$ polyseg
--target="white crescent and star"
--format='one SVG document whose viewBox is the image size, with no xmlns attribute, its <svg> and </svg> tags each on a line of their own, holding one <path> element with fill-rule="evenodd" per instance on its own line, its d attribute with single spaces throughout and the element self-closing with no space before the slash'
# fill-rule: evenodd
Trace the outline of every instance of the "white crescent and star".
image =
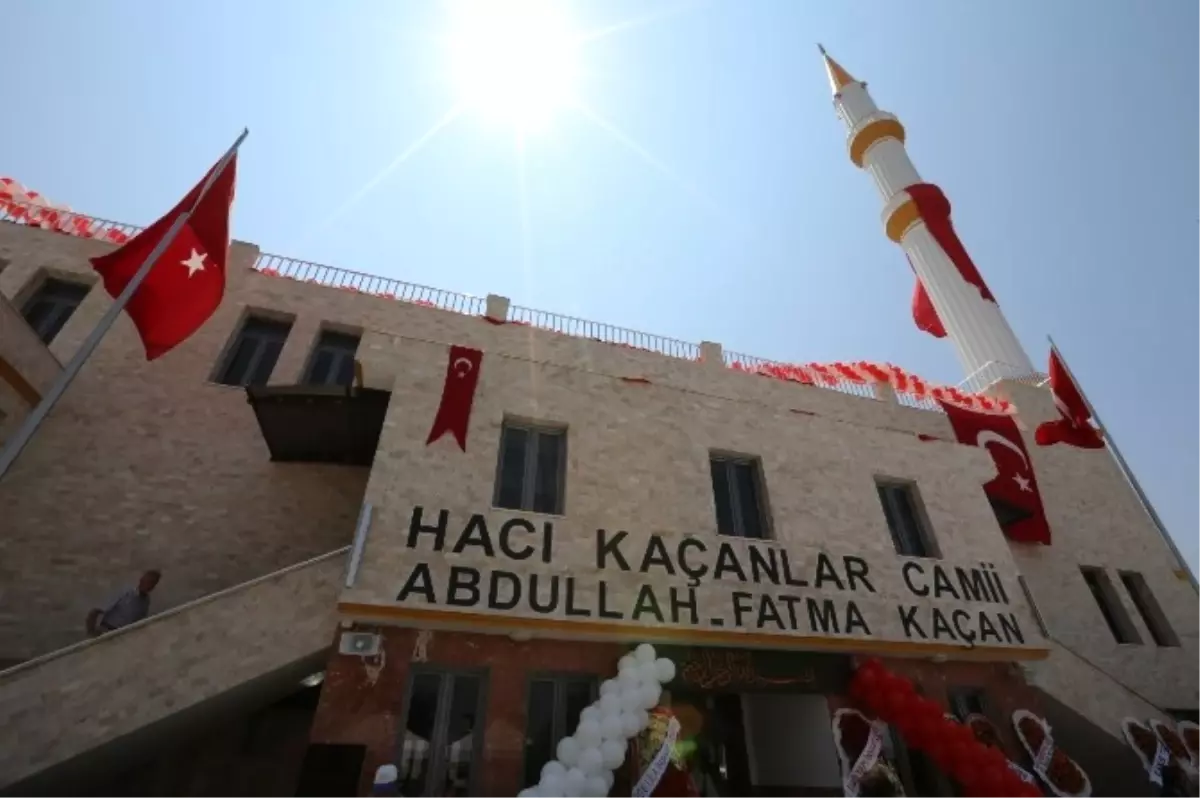
<svg viewBox="0 0 1200 798">
<path fill-rule="evenodd" d="M 193 248 L 189 258 L 182 260 L 180 263 L 188 269 L 188 277 L 191 278 L 199 271 L 203 271 L 205 267 L 205 263 L 206 255 Z"/>
<path fill-rule="evenodd" d="M 986 445 L 990 443 L 996 443 L 1014 452 L 1020 457 L 1025 469 L 1030 471 L 1030 465 L 1026 455 L 1017 444 L 1005 437 L 991 430 L 982 430 L 977 434 L 976 445 L 986 450 Z M 1022 492 L 1032 492 L 1031 480 L 1021 474 L 1015 474 L 1012 478 Z"/>
<path fill-rule="evenodd" d="M 458 377 L 464 377 L 470 373 L 473 369 L 474 365 L 471 360 L 465 357 L 458 357 L 453 362 L 452 367 Z M 459 364 L 465 364 L 465 368 L 460 370 Z"/>
</svg>

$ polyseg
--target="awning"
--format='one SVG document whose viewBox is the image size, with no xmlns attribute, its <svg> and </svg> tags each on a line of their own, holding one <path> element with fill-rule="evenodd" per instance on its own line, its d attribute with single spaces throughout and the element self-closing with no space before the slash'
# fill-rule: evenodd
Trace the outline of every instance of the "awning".
<svg viewBox="0 0 1200 798">
<path fill-rule="evenodd" d="M 290 462 L 328 463 L 367 466 L 372 464 L 391 395 L 390 391 L 355 387 L 295 385 L 291 386 L 247 386 L 246 391 L 273 461 Z"/>
</svg>

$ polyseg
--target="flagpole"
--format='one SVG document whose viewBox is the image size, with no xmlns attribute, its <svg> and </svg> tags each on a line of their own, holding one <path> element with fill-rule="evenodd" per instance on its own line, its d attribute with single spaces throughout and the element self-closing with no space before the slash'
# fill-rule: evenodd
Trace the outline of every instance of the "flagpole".
<svg viewBox="0 0 1200 798">
<path fill-rule="evenodd" d="M 4 476 L 91 355 L 152 269 L 158 259 L 172 243 L 180 230 L 189 220 L 194 210 L 229 163 L 248 134 L 248 129 L 244 129 L 238 138 L 208 175 L 194 203 L 177 217 L 126 285 L 70 360 L 59 373 L 43 398 L 27 417 L 0 453 L 0 480 Z"/>
<path fill-rule="evenodd" d="M 1105 426 L 1071 371 L 1070 367 L 1051 337 L 1047 336 L 1052 350 L 1058 357 L 1059 362 L 1074 385 L 1085 406 L 1105 439 L 1110 453 L 1124 477 L 1133 489 L 1150 519 L 1185 573 L 1194 590 L 1197 590 L 1197 579 L 1187 562 L 1181 554 L 1146 494 L 1122 455 L 1111 433 Z"/>
</svg>

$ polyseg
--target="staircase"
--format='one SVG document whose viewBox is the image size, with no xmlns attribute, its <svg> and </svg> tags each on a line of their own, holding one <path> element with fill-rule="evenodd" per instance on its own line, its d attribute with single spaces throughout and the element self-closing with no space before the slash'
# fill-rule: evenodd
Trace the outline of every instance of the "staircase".
<svg viewBox="0 0 1200 798">
<path fill-rule="evenodd" d="M 158 747 L 224 715 L 269 702 L 297 688 L 304 677 L 322 669 L 337 626 L 336 603 L 345 570 L 347 547 L 186 604 L 109 634 L 28 661 L 0 673 L 0 725 L 5 739 L 0 748 L 0 791 L 19 795 L 55 792 L 131 765 Z"/>
</svg>

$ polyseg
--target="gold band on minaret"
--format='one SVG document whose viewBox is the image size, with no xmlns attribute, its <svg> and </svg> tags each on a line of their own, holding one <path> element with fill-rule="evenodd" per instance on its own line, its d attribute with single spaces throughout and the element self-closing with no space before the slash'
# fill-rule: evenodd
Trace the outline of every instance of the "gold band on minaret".
<svg viewBox="0 0 1200 798">
<path fill-rule="evenodd" d="M 865 155 L 871 146 L 884 139 L 893 138 L 903 144 L 906 139 L 905 129 L 899 121 L 893 118 L 879 118 L 869 123 L 856 132 L 850 142 L 849 147 L 850 157 L 857 167 L 862 168 Z"/>
</svg>

